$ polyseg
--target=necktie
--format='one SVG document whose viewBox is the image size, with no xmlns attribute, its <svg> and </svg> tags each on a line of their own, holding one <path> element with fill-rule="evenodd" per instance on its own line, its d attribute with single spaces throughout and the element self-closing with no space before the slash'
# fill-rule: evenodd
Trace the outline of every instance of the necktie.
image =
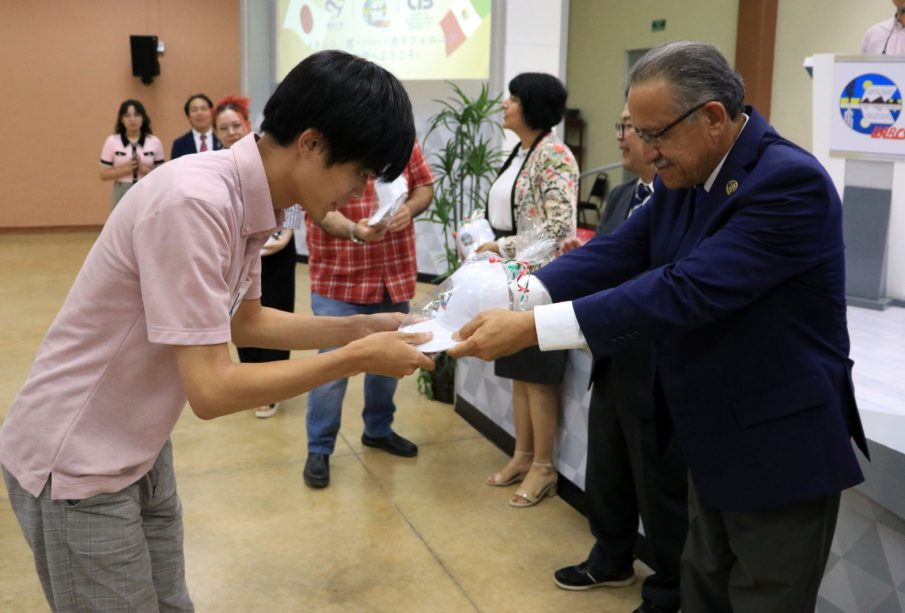
<svg viewBox="0 0 905 613">
<path fill-rule="evenodd" d="M 133 160 L 137 158 L 137 149 L 135 143 L 131 143 L 132 156 Z M 137 167 L 133 169 L 132 175 L 133 183 L 137 182 L 138 178 L 138 171 Z"/>
<path fill-rule="evenodd" d="M 696 212 L 708 194 L 703 185 L 698 185 L 694 187 L 694 207 Z"/>
<path fill-rule="evenodd" d="M 693 201 L 685 232 L 685 238 L 697 236 L 701 229 L 700 224 L 704 218 L 703 211 L 705 207 L 703 202 L 707 199 L 708 194 L 703 185 L 697 185 L 692 190 Z"/>
<path fill-rule="evenodd" d="M 202 133 L 200 136 L 200 151 L 203 152 L 208 150 L 208 147 L 206 141 L 206 134 Z"/>
<path fill-rule="evenodd" d="M 636 210 L 648 200 L 652 192 L 651 188 L 646 184 L 639 180 L 635 189 L 630 207 L 626 218 L 630 217 Z"/>
</svg>

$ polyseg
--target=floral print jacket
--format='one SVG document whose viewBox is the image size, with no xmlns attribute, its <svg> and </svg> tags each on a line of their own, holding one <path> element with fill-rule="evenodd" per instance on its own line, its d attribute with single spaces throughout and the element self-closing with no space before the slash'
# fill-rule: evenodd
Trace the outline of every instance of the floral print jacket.
<svg viewBox="0 0 905 613">
<path fill-rule="evenodd" d="M 544 135 L 530 153 L 518 175 L 513 192 L 513 201 L 515 205 L 516 228 L 524 227 L 526 220 L 532 220 L 534 226 L 539 228 L 545 236 L 556 242 L 557 250 L 565 239 L 575 234 L 579 170 L 574 156 L 568 147 L 552 131 Z M 516 257 L 517 236 L 509 236 L 497 239 L 501 255 L 508 258 Z"/>
</svg>

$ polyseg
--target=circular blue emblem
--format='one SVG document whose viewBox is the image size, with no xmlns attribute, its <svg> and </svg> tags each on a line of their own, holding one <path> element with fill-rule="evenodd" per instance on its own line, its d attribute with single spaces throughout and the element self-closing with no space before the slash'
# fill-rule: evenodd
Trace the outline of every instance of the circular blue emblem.
<svg viewBox="0 0 905 613">
<path fill-rule="evenodd" d="M 840 110 L 843 120 L 849 128 L 863 134 L 871 135 L 877 128 L 887 128 L 895 124 L 902 110 L 902 97 L 899 87 L 889 78 L 880 74 L 871 73 L 858 76 L 846 85 L 840 96 Z"/>
</svg>

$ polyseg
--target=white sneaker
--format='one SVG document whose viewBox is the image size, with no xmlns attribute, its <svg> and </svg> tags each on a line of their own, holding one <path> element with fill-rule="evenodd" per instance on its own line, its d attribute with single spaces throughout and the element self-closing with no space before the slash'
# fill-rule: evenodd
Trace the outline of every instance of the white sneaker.
<svg viewBox="0 0 905 613">
<path fill-rule="evenodd" d="M 255 408 L 255 416 L 258 418 L 267 418 L 271 417 L 275 415 L 278 409 L 279 403 L 275 403 L 263 406 Z"/>
</svg>

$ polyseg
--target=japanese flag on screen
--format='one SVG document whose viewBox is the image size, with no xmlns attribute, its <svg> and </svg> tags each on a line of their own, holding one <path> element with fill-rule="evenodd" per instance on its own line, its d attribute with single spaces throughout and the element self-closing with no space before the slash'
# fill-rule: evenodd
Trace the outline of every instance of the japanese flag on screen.
<svg viewBox="0 0 905 613">
<path fill-rule="evenodd" d="M 322 48 L 329 18 L 329 13 L 315 2 L 303 0 L 290 0 L 287 9 L 283 24 L 283 28 L 295 32 L 308 47 L 314 50 L 318 50 Z"/>
</svg>

